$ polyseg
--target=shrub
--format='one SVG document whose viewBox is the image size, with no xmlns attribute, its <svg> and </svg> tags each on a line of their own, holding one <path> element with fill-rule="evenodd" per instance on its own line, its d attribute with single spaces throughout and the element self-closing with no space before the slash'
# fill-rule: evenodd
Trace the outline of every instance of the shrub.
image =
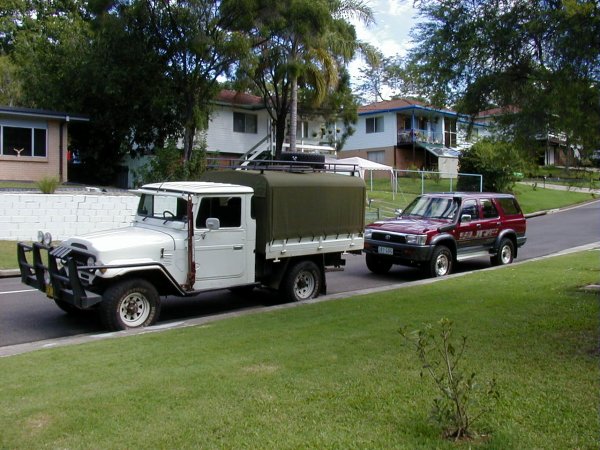
<svg viewBox="0 0 600 450">
<path fill-rule="evenodd" d="M 57 177 L 45 177 L 35 183 L 37 187 L 43 194 L 53 194 L 61 183 Z"/>
<path fill-rule="evenodd" d="M 443 429 L 443 437 L 457 440 L 473 436 L 472 426 L 475 421 L 488 411 L 499 397 L 494 380 L 489 381 L 484 389 L 475 382 L 476 372 L 471 372 L 466 376 L 459 371 L 459 366 L 466 347 L 466 337 L 463 336 L 459 345 L 455 346 L 452 341 L 453 322 L 446 318 L 439 320 L 437 330 L 430 324 L 426 324 L 424 329 L 408 333 L 405 328 L 401 328 L 399 332 L 405 340 L 414 345 L 422 365 L 421 378 L 426 373 L 433 380 L 441 395 L 434 399 L 430 419 Z"/>
<path fill-rule="evenodd" d="M 135 174 L 135 184 L 138 185 L 155 182 L 168 181 L 198 180 L 200 176 L 206 169 L 205 145 L 203 144 L 199 147 L 194 149 L 190 160 L 186 162 L 183 161 L 183 150 L 178 148 L 172 140 L 164 147 L 155 150 L 154 157 L 144 166 L 139 169 Z"/>
<path fill-rule="evenodd" d="M 483 190 L 493 192 L 507 192 L 511 190 L 516 180 L 516 173 L 524 173 L 525 162 L 521 154 L 511 143 L 487 140 L 481 140 L 468 149 L 463 151 L 459 159 L 460 170 L 458 183 L 458 189 L 464 191 L 474 191 L 479 190 L 479 182 L 471 177 L 461 177 L 460 173 L 479 174 L 483 175 Z"/>
</svg>

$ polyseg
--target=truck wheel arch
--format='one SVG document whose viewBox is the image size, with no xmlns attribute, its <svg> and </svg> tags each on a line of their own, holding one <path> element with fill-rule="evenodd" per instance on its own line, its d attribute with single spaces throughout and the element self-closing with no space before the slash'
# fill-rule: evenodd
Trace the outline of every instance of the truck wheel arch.
<svg viewBox="0 0 600 450">
<path fill-rule="evenodd" d="M 99 308 L 100 318 L 103 324 L 110 330 L 122 330 L 132 328 L 139 328 L 149 326 L 155 323 L 159 316 L 161 307 L 159 294 L 154 285 L 142 278 L 129 278 L 122 279 L 109 286 L 103 294 L 103 300 L 100 304 Z"/>
</svg>

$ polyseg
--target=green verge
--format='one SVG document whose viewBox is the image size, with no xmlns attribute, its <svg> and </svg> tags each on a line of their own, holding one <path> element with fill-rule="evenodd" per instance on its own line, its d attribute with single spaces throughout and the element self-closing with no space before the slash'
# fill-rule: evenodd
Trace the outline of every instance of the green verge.
<svg viewBox="0 0 600 450">
<path fill-rule="evenodd" d="M 381 217 L 392 217 L 395 209 L 404 209 L 420 192 L 420 179 L 401 179 L 398 192 L 393 194 L 389 179 L 373 179 L 373 191 L 369 181 L 367 181 L 367 199 L 371 201 L 371 206 L 367 208 L 367 221 L 375 219 L 378 212 Z M 553 189 L 543 188 L 539 184 L 535 187 L 519 183 L 514 186 L 513 190 L 525 214 L 573 205 L 593 200 L 595 196 L 591 193 L 585 193 L 570 191 L 562 191 Z M 450 190 L 449 180 L 426 180 L 425 192 L 441 192 Z"/>
<path fill-rule="evenodd" d="M 398 290 L 247 315 L 200 326 L 51 349 L 0 359 L 2 386 L 0 401 L 0 448 L 258 448 L 262 449 L 339 448 L 451 449 L 477 447 L 495 449 L 518 448 L 596 448 L 598 432 L 597 409 L 599 369 L 598 361 L 599 313 L 598 296 L 579 289 L 598 280 L 598 251 L 587 252 L 510 266 Z M 445 316 L 454 321 L 455 334 L 468 336 L 465 367 L 476 372 L 478 380 L 497 378 L 501 399 L 495 410 L 473 426 L 485 437 L 469 442 L 447 442 L 427 419 L 432 400 L 437 393 L 430 380 L 419 376 L 420 367 L 413 349 L 406 346 L 397 331 L 402 324 L 413 330 Z"/>
</svg>

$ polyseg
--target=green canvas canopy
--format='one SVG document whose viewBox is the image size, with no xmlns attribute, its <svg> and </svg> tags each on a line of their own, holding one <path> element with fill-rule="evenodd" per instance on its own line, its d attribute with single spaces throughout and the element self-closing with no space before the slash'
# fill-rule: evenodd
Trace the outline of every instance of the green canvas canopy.
<svg viewBox="0 0 600 450">
<path fill-rule="evenodd" d="M 364 218 L 366 191 L 364 181 L 359 177 L 329 173 L 270 171 L 227 170 L 206 172 L 202 177 L 202 181 L 209 181 L 242 185 L 252 187 L 255 191 L 252 203 L 253 214 L 257 222 L 257 249 L 264 249 L 267 243 L 277 239 L 296 239 L 329 235 L 339 235 L 362 232 L 364 227 Z"/>
</svg>

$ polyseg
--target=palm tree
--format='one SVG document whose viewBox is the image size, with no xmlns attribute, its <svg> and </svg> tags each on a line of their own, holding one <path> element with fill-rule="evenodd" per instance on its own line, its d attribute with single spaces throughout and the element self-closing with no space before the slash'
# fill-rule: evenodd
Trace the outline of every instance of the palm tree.
<svg viewBox="0 0 600 450">
<path fill-rule="evenodd" d="M 255 28 L 260 30 L 255 38 L 257 42 L 252 70 L 248 71 L 245 66 L 246 77 L 251 79 L 263 97 L 275 126 L 276 136 L 275 158 L 280 159 L 284 140 L 286 119 L 290 114 L 290 150 L 295 152 L 299 84 L 312 87 L 314 94 L 314 107 L 318 105 L 337 84 L 339 68 L 348 63 L 360 45 L 356 38 L 353 26 L 347 21 L 352 18 L 357 18 L 367 24 L 373 23 L 373 11 L 361 0 L 290 0 L 285 2 L 275 1 L 269 11 L 257 14 L 259 26 Z"/>
</svg>

